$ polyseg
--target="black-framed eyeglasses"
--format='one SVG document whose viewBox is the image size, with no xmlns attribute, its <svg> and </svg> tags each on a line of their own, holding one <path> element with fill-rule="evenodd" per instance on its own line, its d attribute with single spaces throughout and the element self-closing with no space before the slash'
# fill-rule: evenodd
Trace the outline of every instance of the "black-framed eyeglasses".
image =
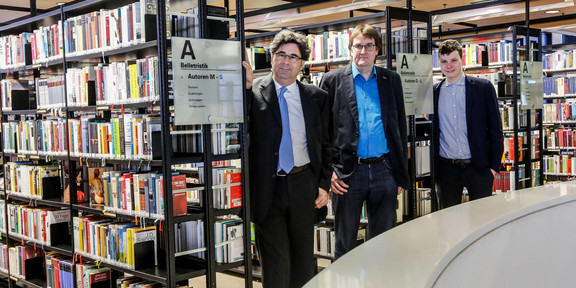
<svg viewBox="0 0 576 288">
<path fill-rule="evenodd" d="M 274 55 L 279 58 L 279 59 L 283 61 L 283 60 L 290 59 L 288 60 L 292 63 L 296 63 L 303 58 L 300 57 L 295 55 L 289 55 L 285 53 L 279 52 L 275 52 Z"/>
<path fill-rule="evenodd" d="M 365 49 L 367 51 L 373 51 L 375 49 L 376 45 L 371 43 L 369 44 L 363 45 L 357 44 L 352 46 L 354 50 L 359 52 L 363 50 L 361 49 Z"/>
</svg>

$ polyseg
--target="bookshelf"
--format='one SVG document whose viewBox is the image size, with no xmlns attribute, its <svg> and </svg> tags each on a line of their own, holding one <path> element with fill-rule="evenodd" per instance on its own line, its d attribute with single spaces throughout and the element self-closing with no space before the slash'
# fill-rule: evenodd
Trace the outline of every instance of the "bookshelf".
<svg viewBox="0 0 576 288">
<path fill-rule="evenodd" d="M 432 122 L 427 115 L 419 114 L 408 116 L 408 155 L 411 189 L 404 192 L 400 202 L 404 204 L 402 214 L 397 216 L 400 223 L 403 219 L 410 220 L 437 210 L 434 182 L 433 159 L 433 131 Z M 387 7 L 386 11 L 387 15 L 385 44 L 387 67 L 399 73 L 398 62 L 399 53 L 431 54 L 432 50 L 430 13 L 416 10 L 391 7 Z M 416 95 L 416 101 L 425 101 L 426 97 L 431 101 L 432 94 L 426 96 L 422 90 L 422 95 Z M 393 27 L 406 27 L 404 30 Z"/>
<path fill-rule="evenodd" d="M 206 276 L 206 287 L 216 287 L 216 273 L 241 266 L 251 269 L 250 240 L 245 235 L 250 235 L 249 208 L 246 186 L 248 177 L 244 169 L 246 131 L 243 123 L 233 123 L 174 125 L 174 114 L 173 71 L 171 64 L 172 37 L 184 36 L 208 39 L 216 36 L 207 23 L 221 27 L 237 24 L 236 31 L 243 31 L 242 12 L 234 20 L 206 15 L 213 12 L 203 0 L 193 4 L 182 1 L 165 1 L 135 0 L 105 1 L 86 0 L 63 5 L 46 13 L 0 28 L 0 78 L 3 180 L 0 206 L 2 222 L 2 266 L 0 272 L 9 286 L 58 287 L 96 280 L 110 281 L 142 282 L 140 287 L 154 283 L 169 287 L 187 285 L 190 278 Z M 246 277 L 246 287 L 252 287 L 251 277 Z M 241 0 L 236 6 L 237 11 L 244 11 Z M 12 259 L 14 253 L 27 256 Z M 224 217 L 235 218 L 224 224 Z M 42 271 L 39 276 L 30 271 Z"/>
<path fill-rule="evenodd" d="M 541 185 L 543 180 L 542 174 L 543 160 L 542 154 L 543 148 L 543 109 L 538 107 L 534 109 L 522 105 L 522 94 L 526 92 L 522 90 L 520 65 L 521 61 L 542 62 L 541 33 L 539 29 L 529 28 L 518 26 L 512 26 L 506 31 L 449 38 L 458 40 L 463 46 L 463 58 L 465 73 L 470 76 L 482 77 L 491 81 L 497 91 L 503 125 L 505 143 L 504 144 L 503 169 L 496 177 L 493 188 L 495 192 L 503 192 Z M 438 52 L 435 49 L 436 58 Z"/>
<path fill-rule="evenodd" d="M 545 144 L 544 155 L 544 164 L 543 168 L 545 181 L 546 183 L 569 180 L 573 178 L 576 174 L 573 167 L 573 153 L 576 146 L 573 138 L 575 118 L 572 112 L 576 97 L 574 84 L 576 73 L 576 67 L 573 62 L 575 50 L 569 47 L 557 47 L 554 52 L 547 53 L 543 57 L 543 68 L 545 73 L 544 82 L 544 139 Z"/>
</svg>

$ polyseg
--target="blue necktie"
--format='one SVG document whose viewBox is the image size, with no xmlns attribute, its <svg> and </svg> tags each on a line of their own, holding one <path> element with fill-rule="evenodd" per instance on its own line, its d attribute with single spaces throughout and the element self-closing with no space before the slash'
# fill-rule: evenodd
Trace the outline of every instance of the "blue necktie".
<svg viewBox="0 0 576 288">
<path fill-rule="evenodd" d="M 284 170 L 287 174 L 291 171 L 294 166 L 294 158 L 293 154 L 292 141 L 290 132 L 289 117 L 288 107 L 284 94 L 288 89 L 285 87 L 281 87 L 280 92 L 278 96 L 279 105 L 281 114 L 282 126 L 282 132 L 283 130 L 279 151 L 279 159 L 277 171 Z"/>
</svg>

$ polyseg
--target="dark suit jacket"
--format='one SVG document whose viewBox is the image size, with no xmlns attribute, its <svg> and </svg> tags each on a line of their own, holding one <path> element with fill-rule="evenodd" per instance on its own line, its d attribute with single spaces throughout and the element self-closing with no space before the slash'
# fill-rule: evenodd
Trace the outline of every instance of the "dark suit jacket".
<svg viewBox="0 0 576 288">
<path fill-rule="evenodd" d="M 266 217 L 272 202 L 277 178 L 276 174 L 278 162 L 278 154 L 282 133 L 281 117 L 277 95 L 272 75 L 273 74 L 254 80 L 252 91 L 248 95 L 250 100 L 249 133 L 250 138 L 249 159 L 251 208 L 253 222 L 258 223 Z M 331 173 L 330 141 L 328 129 L 328 121 L 329 105 L 327 93 L 315 86 L 298 82 L 306 130 L 307 144 L 311 167 L 317 178 L 319 187 L 329 190 Z"/>
<path fill-rule="evenodd" d="M 333 140 L 334 147 L 333 158 L 333 164 L 334 170 L 340 179 L 346 178 L 352 174 L 358 164 L 356 152 L 358 147 L 359 135 L 359 122 L 356 98 L 351 63 L 345 67 L 332 71 L 324 75 L 320 87 L 328 92 L 332 104 Z M 393 175 L 398 185 L 406 189 L 411 188 L 407 166 L 407 127 L 404 102 L 401 81 L 398 74 L 389 70 L 376 66 L 376 73 L 380 98 L 382 121 L 388 145 Z"/>
<path fill-rule="evenodd" d="M 488 80 L 475 77 L 465 76 L 466 104 L 466 115 L 468 138 L 471 154 L 472 165 L 481 170 L 488 169 L 494 169 L 497 173 L 500 169 L 503 151 L 503 133 L 499 107 L 494 87 Z M 434 114 L 433 118 L 434 134 L 434 148 L 435 164 L 439 163 L 440 140 L 440 130 L 438 112 L 438 101 L 441 87 L 446 79 L 434 85 Z"/>
</svg>

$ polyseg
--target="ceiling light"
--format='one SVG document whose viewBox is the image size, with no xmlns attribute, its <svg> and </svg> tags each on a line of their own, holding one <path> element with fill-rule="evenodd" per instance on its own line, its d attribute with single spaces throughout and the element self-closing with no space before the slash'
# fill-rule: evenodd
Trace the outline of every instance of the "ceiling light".
<svg viewBox="0 0 576 288">
<path fill-rule="evenodd" d="M 555 14 L 560 12 L 560 10 L 549 10 L 544 12 L 547 14 Z"/>
<path fill-rule="evenodd" d="M 266 14 L 249 17 L 245 19 L 245 29 L 262 29 L 286 26 L 286 23 L 294 21 L 300 21 L 309 19 L 314 17 L 318 17 L 337 13 L 344 12 L 366 8 L 370 8 L 378 6 L 389 6 L 394 3 L 404 1 L 402 0 L 367 0 L 363 1 L 353 1 L 353 3 L 336 6 L 328 8 L 310 11 L 299 13 L 298 9 L 290 9 L 281 11 L 273 12 Z"/>
<path fill-rule="evenodd" d="M 466 19 L 466 21 L 472 21 L 483 20 L 487 17 L 493 18 L 498 17 L 503 17 L 515 15 L 520 15 L 525 13 L 525 8 L 520 8 L 519 6 L 509 5 L 496 5 L 498 6 L 485 7 L 481 9 L 473 9 L 469 10 L 437 15 L 434 15 L 433 20 L 433 25 L 438 25 L 454 23 Z M 556 10 L 568 7 L 574 7 L 574 0 L 557 0 L 558 2 L 550 4 L 546 4 L 537 6 L 530 6 L 530 13 L 547 11 L 552 10 Z"/>
</svg>

